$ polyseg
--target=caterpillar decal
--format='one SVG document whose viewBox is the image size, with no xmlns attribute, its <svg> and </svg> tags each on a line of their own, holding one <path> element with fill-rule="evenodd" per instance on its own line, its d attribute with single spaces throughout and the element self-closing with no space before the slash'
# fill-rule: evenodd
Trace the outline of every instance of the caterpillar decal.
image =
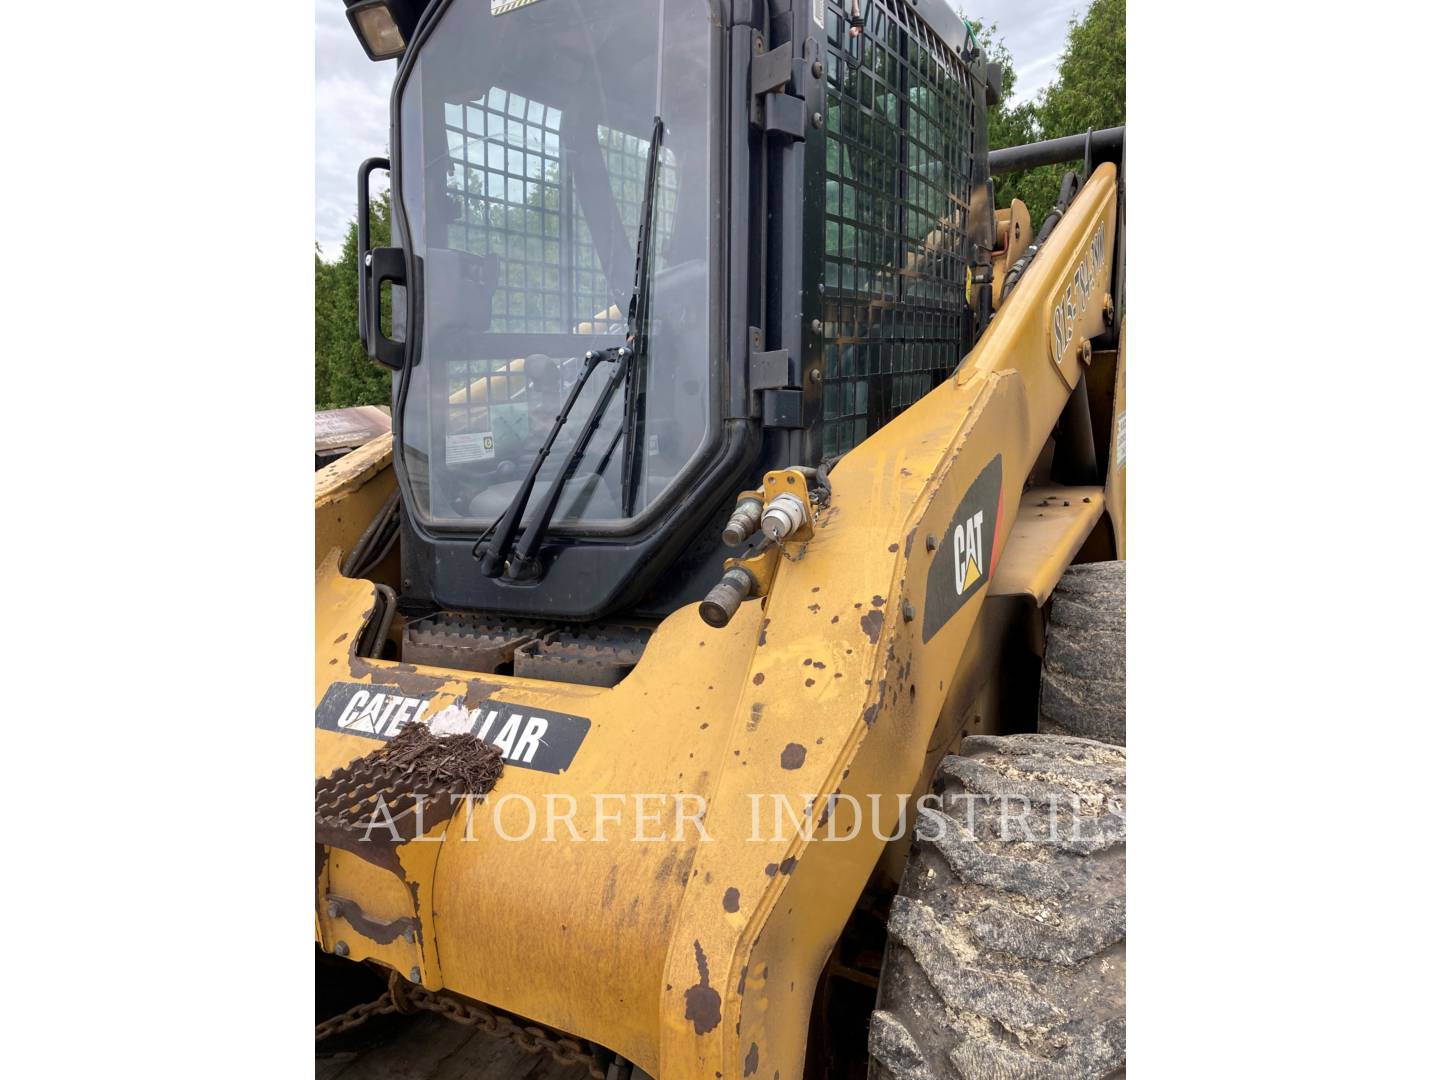
<svg viewBox="0 0 1440 1080">
<path fill-rule="evenodd" d="M 559 774 L 569 767 L 591 726 L 588 718 L 487 700 L 470 710 L 457 701 L 430 713 L 433 695 L 408 696 L 371 685 L 336 682 L 329 687 L 316 711 L 316 729 L 389 741 L 407 721 L 423 722 L 437 735 L 470 734 L 499 748 L 506 764 Z"/>
<path fill-rule="evenodd" d="M 925 597 L 923 640 L 928 642 L 963 605 L 990 580 L 996 561 L 995 540 L 1002 512 L 1000 499 L 1003 470 L 1001 455 L 996 455 L 984 468 L 965 494 L 930 566 Z"/>
</svg>

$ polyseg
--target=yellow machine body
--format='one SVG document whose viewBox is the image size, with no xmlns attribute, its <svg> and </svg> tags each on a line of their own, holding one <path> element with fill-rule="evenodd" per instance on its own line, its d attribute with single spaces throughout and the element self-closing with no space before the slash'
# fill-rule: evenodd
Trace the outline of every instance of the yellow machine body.
<svg viewBox="0 0 1440 1080">
<path fill-rule="evenodd" d="M 1036 610 L 1108 510 L 1116 547 L 1123 551 L 1124 453 L 1113 454 L 1103 488 L 1026 485 L 1089 355 L 1089 340 L 1104 330 L 1118 207 L 1115 169 L 1100 165 L 962 365 L 949 379 L 843 457 L 829 475 L 832 496 L 803 539 L 785 540 L 764 597 L 745 603 L 724 630 L 705 625 L 692 604 L 661 622 L 634 671 L 612 689 L 456 671 L 357 657 L 353 646 L 378 598 L 373 583 L 341 576 L 338 563 L 395 486 L 385 437 L 320 473 L 317 490 L 316 703 L 337 683 L 359 684 L 385 696 L 473 707 L 483 701 L 585 716 L 591 726 L 570 766 L 557 774 L 507 766 L 485 803 L 399 848 L 399 871 L 323 846 L 317 864 L 317 938 L 326 949 L 381 963 L 426 986 L 475 999 L 611 1048 L 661 1080 L 801 1076 L 816 980 L 872 873 L 899 874 L 905 844 L 889 844 L 912 796 L 923 790 L 938 758 L 962 736 L 993 726 L 997 649 L 1022 612 Z M 316 729 L 316 776 L 324 776 L 375 749 L 374 739 Z M 839 794 L 815 836 L 788 817 L 774 830 L 774 793 L 796 808 Z M 1123 332 L 1112 363 L 1113 439 L 1123 448 Z M 546 836 L 545 807 L 573 805 L 576 813 Z M 527 802 L 543 815 L 525 840 L 528 819 Z"/>
</svg>

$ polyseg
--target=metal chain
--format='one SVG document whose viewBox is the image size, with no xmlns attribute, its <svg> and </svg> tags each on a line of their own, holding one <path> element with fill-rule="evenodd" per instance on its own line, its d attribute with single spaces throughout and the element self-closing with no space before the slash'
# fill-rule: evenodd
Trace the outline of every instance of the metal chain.
<svg viewBox="0 0 1440 1080">
<path fill-rule="evenodd" d="M 585 1065 L 593 1080 L 606 1080 L 607 1075 L 595 1054 L 574 1039 L 535 1025 L 520 1025 L 508 1016 L 477 1003 L 465 1002 L 410 985 L 392 974 L 389 987 L 384 995 L 369 1003 L 357 1006 L 316 1026 L 316 1041 L 359 1026 L 375 1016 L 398 1012 L 411 1012 L 418 1008 L 435 1012 L 455 1022 L 477 1027 L 489 1035 L 509 1039 L 528 1053 L 546 1052 L 560 1065 Z"/>
<path fill-rule="evenodd" d="M 317 1042 L 331 1036 L 362 1025 L 374 1016 L 381 1015 L 398 1011 L 389 990 L 385 994 L 374 1001 L 354 1007 L 328 1020 L 316 1025 L 315 1038 Z"/>
</svg>

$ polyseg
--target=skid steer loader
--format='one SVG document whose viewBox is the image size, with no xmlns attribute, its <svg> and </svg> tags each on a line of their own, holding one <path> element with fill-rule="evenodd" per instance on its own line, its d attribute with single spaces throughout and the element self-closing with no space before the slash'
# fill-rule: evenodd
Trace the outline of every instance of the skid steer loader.
<svg viewBox="0 0 1440 1080">
<path fill-rule="evenodd" d="M 347 14 L 370 58 L 396 61 L 388 157 L 360 167 L 359 332 L 371 358 L 393 370 L 393 431 L 318 471 L 316 498 L 316 941 L 325 966 L 382 973 L 385 993 L 318 1026 L 325 1039 L 381 1013 L 424 1009 L 504 1035 L 582 1076 L 624 1078 L 1103 1076 L 1123 1071 L 1125 386 L 1123 128 L 989 153 L 985 117 L 1000 75 L 947 0 L 347 0 Z M 994 175 L 1061 161 L 1074 165 L 1038 226 L 1023 203 L 994 206 Z M 397 247 L 369 249 L 366 208 L 374 172 L 389 170 Z"/>
</svg>

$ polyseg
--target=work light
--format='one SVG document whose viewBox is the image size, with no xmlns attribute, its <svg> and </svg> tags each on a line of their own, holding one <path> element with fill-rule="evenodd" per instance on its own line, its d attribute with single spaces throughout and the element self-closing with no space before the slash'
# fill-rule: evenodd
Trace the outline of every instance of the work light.
<svg viewBox="0 0 1440 1080">
<path fill-rule="evenodd" d="M 385 0 L 359 0 L 348 4 L 346 14 L 362 45 L 370 59 L 376 61 L 398 58 L 403 52 L 406 42 L 393 14 Z"/>
</svg>

